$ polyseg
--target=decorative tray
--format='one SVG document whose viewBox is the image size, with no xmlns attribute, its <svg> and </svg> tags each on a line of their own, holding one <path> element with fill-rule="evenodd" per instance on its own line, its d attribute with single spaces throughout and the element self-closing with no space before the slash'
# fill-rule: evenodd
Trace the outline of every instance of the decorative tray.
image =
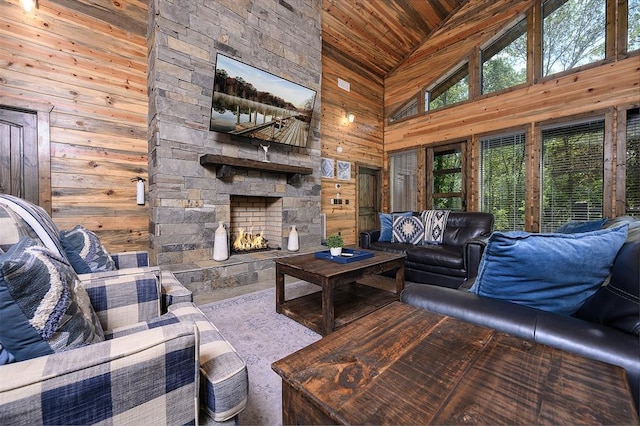
<svg viewBox="0 0 640 426">
<path fill-rule="evenodd" d="M 316 252 L 314 257 L 344 264 L 366 259 L 374 256 L 374 252 L 365 251 L 343 248 L 341 256 L 332 256 L 329 250 Z"/>
</svg>

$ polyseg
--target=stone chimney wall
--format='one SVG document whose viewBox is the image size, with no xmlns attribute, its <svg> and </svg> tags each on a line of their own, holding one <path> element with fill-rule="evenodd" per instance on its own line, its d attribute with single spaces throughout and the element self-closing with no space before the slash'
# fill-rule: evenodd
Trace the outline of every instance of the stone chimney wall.
<svg viewBox="0 0 640 426">
<path fill-rule="evenodd" d="M 153 263 L 160 265 L 194 264 L 211 259 L 214 236 L 218 221 L 230 222 L 230 195 L 282 197 L 282 241 L 278 244 L 285 248 L 290 225 L 297 225 L 301 247 L 318 245 L 321 239 L 320 172 L 320 142 L 319 137 L 320 115 L 321 49 L 321 0 L 151 0 L 149 6 L 148 53 L 149 69 L 148 85 L 149 97 L 149 149 L 150 251 Z M 247 141 L 233 141 L 230 136 L 209 131 L 209 124 L 216 55 L 217 51 L 221 53 L 317 91 L 314 113 L 307 148 L 282 147 L 272 143 L 268 158 L 272 162 L 313 168 L 313 175 L 303 176 L 301 183 L 289 184 L 285 176 L 272 172 L 242 171 L 228 179 L 218 179 L 214 170 L 200 165 L 199 159 L 202 154 L 215 154 L 261 161 L 264 154 L 258 144 Z"/>
</svg>

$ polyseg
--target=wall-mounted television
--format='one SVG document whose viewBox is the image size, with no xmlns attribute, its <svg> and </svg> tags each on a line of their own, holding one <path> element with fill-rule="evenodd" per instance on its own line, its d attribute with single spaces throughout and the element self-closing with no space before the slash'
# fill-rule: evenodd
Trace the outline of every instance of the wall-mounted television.
<svg viewBox="0 0 640 426">
<path fill-rule="evenodd" d="M 315 103 L 316 91 L 218 53 L 216 61 L 210 124 L 210 130 L 255 140 L 278 143 L 305 148 L 308 139 L 310 124 Z"/>
</svg>

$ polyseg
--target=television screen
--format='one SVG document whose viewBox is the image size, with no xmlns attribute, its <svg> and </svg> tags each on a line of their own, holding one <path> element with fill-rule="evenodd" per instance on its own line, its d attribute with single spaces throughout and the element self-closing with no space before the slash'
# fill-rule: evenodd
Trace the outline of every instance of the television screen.
<svg viewBox="0 0 640 426">
<path fill-rule="evenodd" d="M 210 123 L 210 130 L 269 142 L 273 142 L 302 147 L 306 146 L 316 95 L 315 91 L 223 55 L 217 53 Z"/>
</svg>

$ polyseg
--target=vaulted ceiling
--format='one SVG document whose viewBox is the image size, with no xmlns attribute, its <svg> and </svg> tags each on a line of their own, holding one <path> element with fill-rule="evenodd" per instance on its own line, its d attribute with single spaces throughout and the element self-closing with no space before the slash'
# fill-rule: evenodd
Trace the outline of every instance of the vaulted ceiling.
<svg viewBox="0 0 640 426">
<path fill-rule="evenodd" d="M 333 48 L 380 77 L 384 77 L 400 63 L 452 14 L 467 0 L 323 0 L 322 37 L 324 45 Z"/>
</svg>

